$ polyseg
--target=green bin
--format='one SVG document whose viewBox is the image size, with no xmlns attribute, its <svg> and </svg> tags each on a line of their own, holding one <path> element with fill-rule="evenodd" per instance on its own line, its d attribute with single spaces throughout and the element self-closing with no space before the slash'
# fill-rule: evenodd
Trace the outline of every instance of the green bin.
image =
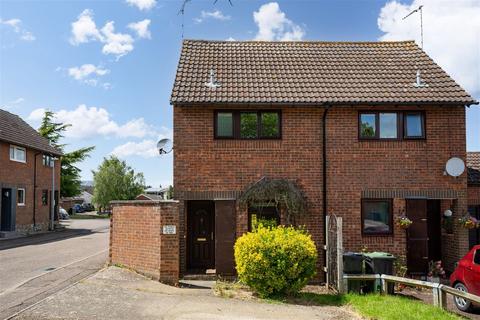
<svg viewBox="0 0 480 320">
<path fill-rule="evenodd" d="M 365 274 L 380 274 L 393 275 L 393 271 L 394 261 L 397 259 L 392 254 L 384 252 L 373 252 L 369 253 L 363 253 L 366 258 L 365 263 Z M 380 291 L 381 287 L 381 283 L 380 278 L 377 282 L 376 280 L 374 286 L 371 291 Z M 388 293 L 393 294 L 394 292 L 394 284 L 389 282 L 388 287 Z"/>
</svg>

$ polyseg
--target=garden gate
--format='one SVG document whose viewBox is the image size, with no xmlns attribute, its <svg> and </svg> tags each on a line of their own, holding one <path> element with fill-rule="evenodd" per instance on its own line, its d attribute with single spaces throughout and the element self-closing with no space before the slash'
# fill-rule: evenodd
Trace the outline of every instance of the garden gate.
<svg viewBox="0 0 480 320">
<path fill-rule="evenodd" d="M 326 243 L 325 247 L 326 263 L 325 270 L 327 287 L 335 290 L 338 292 L 342 292 L 343 280 L 343 249 L 342 226 L 342 217 L 338 217 L 333 214 L 326 216 Z"/>
</svg>

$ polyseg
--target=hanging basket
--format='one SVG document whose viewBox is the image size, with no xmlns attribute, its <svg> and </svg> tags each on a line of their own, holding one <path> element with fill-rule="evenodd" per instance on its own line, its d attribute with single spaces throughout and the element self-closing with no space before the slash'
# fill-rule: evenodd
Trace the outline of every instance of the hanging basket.
<svg viewBox="0 0 480 320">
<path fill-rule="evenodd" d="M 467 229 L 471 229 L 480 228 L 480 223 L 477 219 L 473 217 L 468 214 L 466 214 L 466 215 L 460 218 L 459 219 L 459 223 L 463 228 Z"/>
<path fill-rule="evenodd" d="M 398 217 L 396 221 L 396 224 L 399 228 L 404 229 L 408 229 L 411 225 L 413 222 L 408 217 L 401 215 L 403 216 Z"/>
</svg>

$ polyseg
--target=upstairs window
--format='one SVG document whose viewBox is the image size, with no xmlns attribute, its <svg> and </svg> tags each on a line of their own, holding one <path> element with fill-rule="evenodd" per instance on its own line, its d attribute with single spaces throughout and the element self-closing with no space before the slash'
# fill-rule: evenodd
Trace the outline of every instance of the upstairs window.
<svg viewBox="0 0 480 320">
<path fill-rule="evenodd" d="M 20 162 L 26 162 L 26 150 L 25 148 L 11 145 L 10 148 L 10 160 Z"/>
<path fill-rule="evenodd" d="M 42 162 L 44 166 L 53 167 L 53 158 L 51 156 L 47 155 L 44 154 L 42 158 Z"/>
<path fill-rule="evenodd" d="M 215 138 L 220 139 L 281 139 L 281 115 L 280 111 L 215 111 Z"/>
<path fill-rule="evenodd" d="M 249 216 L 248 217 L 248 231 L 255 231 L 259 224 L 261 224 L 266 227 L 271 227 L 276 226 L 280 224 L 280 218 L 279 213 L 277 207 L 273 206 L 260 206 L 256 207 L 249 207 L 248 212 Z"/>
<path fill-rule="evenodd" d="M 359 113 L 359 139 L 364 140 L 388 140 L 411 139 L 425 139 L 425 118 L 423 112 L 386 112 L 368 111 Z"/>
</svg>

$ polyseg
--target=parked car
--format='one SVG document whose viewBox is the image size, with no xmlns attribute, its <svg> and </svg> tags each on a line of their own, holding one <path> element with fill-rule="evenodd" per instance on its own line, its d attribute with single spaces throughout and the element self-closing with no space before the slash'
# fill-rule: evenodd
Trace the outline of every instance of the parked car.
<svg viewBox="0 0 480 320">
<path fill-rule="evenodd" d="M 90 203 L 83 203 L 82 206 L 85 212 L 93 211 L 95 210 L 94 206 Z"/>
<path fill-rule="evenodd" d="M 69 215 L 67 211 L 63 208 L 61 208 L 59 209 L 60 219 L 64 220 L 68 220 L 69 219 Z"/>
<path fill-rule="evenodd" d="M 459 261 L 457 267 L 450 277 L 450 282 L 451 286 L 461 291 L 477 295 L 480 295 L 480 245 L 476 245 Z M 458 309 L 464 311 L 470 311 L 472 308 L 472 303 L 462 298 L 454 297 L 454 302 Z"/>
<path fill-rule="evenodd" d="M 72 208 L 74 214 L 75 213 L 81 213 L 85 212 L 85 211 L 81 204 L 74 204 Z"/>
</svg>

